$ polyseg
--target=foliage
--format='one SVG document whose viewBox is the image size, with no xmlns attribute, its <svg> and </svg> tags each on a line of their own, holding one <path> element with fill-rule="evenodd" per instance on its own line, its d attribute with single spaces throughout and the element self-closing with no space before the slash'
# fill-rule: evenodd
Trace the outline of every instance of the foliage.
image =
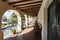
<svg viewBox="0 0 60 40">
<path fill-rule="evenodd" d="M 16 29 L 12 29 L 13 34 L 16 34 Z"/>
<path fill-rule="evenodd" d="M 17 16 L 13 13 L 12 15 L 11 13 L 11 17 L 9 23 L 12 24 L 17 24 L 18 20 Z"/>
<path fill-rule="evenodd" d="M 14 13 L 10 16 L 13 18 L 17 18 L 16 14 Z"/>
<path fill-rule="evenodd" d="M 10 24 L 17 24 L 18 21 L 17 18 L 11 18 L 10 20 Z"/>
</svg>

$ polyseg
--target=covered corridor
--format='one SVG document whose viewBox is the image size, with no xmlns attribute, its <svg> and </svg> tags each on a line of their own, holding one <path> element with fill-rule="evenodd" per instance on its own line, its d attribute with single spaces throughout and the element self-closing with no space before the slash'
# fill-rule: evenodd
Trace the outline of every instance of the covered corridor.
<svg viewBox="0 0 60 40">
<path fill-rule="evenodd" d="M 10 37 L 4 40 L 35 40 L 34 31 L 34 27 L 32 27 L 30 28 L 25 29 L 20 33 L 18 33 L 20 34 L 16 36 L 12 35 L 13 36 L 15 37 L 10 38 L 12 37 Z"/>
<path fill-rule="evenodd" d="M 56 20 L 58 19 L 56 15 L 55 13 L 54 15 L 55 11 L 54 10 L 56 6 L 56 0 L 0 0 L 0 40 L 53 40 L 51 39 L 56 37 L 52 37 L 49 35 L 53 35 L 49 33 L 52 33 L 50 32 L 54 33 L 52 31 L 49 27 L 51 26 L 52 28 L 52 24 L 50 23 L 51 19 L 56 19 L 51 21 L 53 21 L 53 22 L 57 24 L 57 25 L 54 24 L 53 27 L 55 27 L 54 30 L 57 26 L 59 24 Z M 4 16 L 4 13 L 6 15 L 8 14 L 9 15 L 10 13 L 13 14 L 9 17 L 10 16 L 7 16 L 8 17 Z M 57 1 L 57 2 L 59 6 L 60 1 Z M 55 30 L 54 31 L 55 33 L 54 34 L 57 33 L 57 31 Z M 11 21 L 10 19 L 14 20 L 16 21 Z M 8 10 L 8 13 L 6 14 L 5 13 L 7 12 Z M 58 34 L 59 34 L 59 30 L 58 30 Z M 53 6 L 51 6 L 52 3 Z M 12 10 L 13 12 L 12 13 L 11 12 Z M 15 17 L 12 16 L 16 15 L 15 16 Z M 49 14 L 50 11 L 50 16 Z M 7 33 L 6 35 L 4 34 Z M 56 36 L 55 34 L 54 36 Z M 59 7 L 58 8 L 59 10 Z M 3 21 L 4 20 L 6 21 Z M 15 22 L 17 23 L 14 23 Z M 8 30 L 5 30 L 6 29 Z M 3 30 L 5 31 L 2 31 Z"/>
<path fill-rule="evenodd" d="M 27 28 L 23 30 L 21 31 L 23 32 L 16 34 L 18 35 L 14 34 L 16 35 L 12 34 L 12 36 L 11 33 L 8 37 L 7 35 L 7 38 L 3 40 L 41 40 L 41 34 L 39 33 L 40 31 L 38 29 L 39 32 L 35 32 L 37 31 L 34 27 L 34 26 L 31 27 Z M 10 35 L 11 37 L 9 37 Z"/>
<path fill-rule="evenodd" d="M 15 0 L 13 1 L 12 0 L 8 0 L 6 1 L 6 0 L 0 0 L 0 4 L 1 6 L 0 6 L 0 9 L 1 9 L 1 16 L 0 17 L 1 17 L 1 20 L 0 21 L 1 21 L 1 29 L 3 29 L 1 30 L 1 35 L 4 35 L 1 37 L 1 40 L 41 40 L 41 32 L 37 23 L 35 22 L 37 18 L 37 16 L 42 3 L 42 0 L 31 1 L 31 0 L 28 0 L 28 1 L 19 1 L 19 0 L 16 0 L 16 1 Z M 17 20 L 17 24 L 14 24 L 14 21 L 12 21 L 14 19 L 14 15 L 16 16 L 17 19 L 16 20 Z M 16 30 L 16 33 L 14 35 L 13 33 Z M 6 7 L 4 8 L 5 5 Z M 6 19 L 3 19 L 6 18 Z M 6 14 L 4 15 L 4 14 Z M 4 21 L 4 20 L 6 20 Z M 4 30 L 2 31 L 2 30 Z M 21 2 L 21 3 L 20 3 Z M 32 6 L 33 6 L 33 7 Z M 37 8 L 37 9 L 36 9 Z M 8 15 L 9 15 L 9 16 Z M 12 19 L 13 18 L 13 19 Z M 11 20 L 12 19 L 12 20 Z M 9 20 L 10 20 L 10 21 Z M 12 22 L 11 21 L 12 21 Z M 13 30 L 14 29 L 14 30 Z M 13 30 L 13 31 L 12 30 Z M 10 31 L 10 32 L 9 32 Z"/>
</svg>

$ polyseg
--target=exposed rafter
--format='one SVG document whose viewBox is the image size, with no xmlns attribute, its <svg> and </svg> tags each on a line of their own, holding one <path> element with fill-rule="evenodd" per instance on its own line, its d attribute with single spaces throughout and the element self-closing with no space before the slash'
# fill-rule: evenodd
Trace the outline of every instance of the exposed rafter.
<svg viewBox="0 0 60 40">
<path fill-rule="evenodd" d="M 33 8 L 37 8 L 41 6 L 42 5 L 33 5 L 35 6 L 24 7 L 20 7 L 16 6 L 16 8 L 23 9 L 24 10 Z"/>
<path fill-rule="evenodd" d="M 12 2 L 18 2 L 23 0 L 1 0 L 3 1 L 11 3 Z"/>
<path fill-rule="evenodd" d="M 20 2 L 13 4 L 13 3 L 10 5 L 23 5 L 28 4 L 37 3 L 41 3 L 43 1 L 29 1 L 25 2 Z"/>
<path fill-rule="evenodd" d="M 1 0 L 7 2 L 11 4 L 19 3 L 22 2 L 33 1 L 42 1 L 40 0 Z"/>
<path fill-rule="evenodd" d="M 27 1 L 29 2 L 24 2 L 20 3 L 12 4 L 11 5 L 17 8 L 24 9 L 22 10 L 26 9 L 29 9 L 33 7 L 40 7 L 40 6 L 42 2 L 43 1 Z"/>
<path fill-rule="evenodd" d="M 28 14 L 33 16 L 37 16 L 37 15 L 42 4 L 42 0 L 3 0 L 3 1 L 16 8 L 23 11 Z"/>
<path fill-rule="evenodd" d="M 40 6 L 40 3 L 35 3 L 35 4 L 23 5 L 17 7 L 27 7 L 37 5 L 39 4 Z"/>
</svg>

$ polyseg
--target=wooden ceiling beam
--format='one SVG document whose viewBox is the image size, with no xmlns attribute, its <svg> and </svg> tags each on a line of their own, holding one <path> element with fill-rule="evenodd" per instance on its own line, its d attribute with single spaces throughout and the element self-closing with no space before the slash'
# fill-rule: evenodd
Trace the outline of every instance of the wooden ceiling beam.
<svg viewBox="0 0 60 40">
<path fill-rule="evenodd" d="M 41 8 L 39 7 L 36 9 L 36 8 L 31 8 L 32 9 L 22 10 L 23 11 L 25 12 L 26 14 L 32 15 L 32 16 L 36 16 L 38 13 L 40 8 Z M 21 10 L 21 9 L 20 10 Z"/>
<path fill-rule="evenodd" d="M 40 3 L 34 3 L 36 4 L 31 4 L 27 5 L 15 6 L 18 7 L 28 7 L 32 6 L 41 5 Z"/>
<path fill-rule="evenodd" d="M 43 1 L 26 1 L 28 2 L 23 2 L 13 3 L 10 5 L 21 5 L 28 4 L 40 2 L 41 3 Z"/>
<path fill-rule="evenodd" d="M 3 1 L 11 3 L 12 2 L 16 2 L 21 1 L 23 0 L 1 0 Z"/>
<path fill-rule="evenodd" d="M 16 7 L 18 8 L 26 10 L 26 9 L 37 8 L 41 6 L 42 5 L 33 5 L 35 6 L 23 7 Z"/>
<path fill-rule="evenodd" d="M 33 4 L 38 4 L 36 3 L 43 4 L 40 2 L 36 2 L 32 3 L 23 4 L 11 5 L 14 6 L 21 6 Z"/>
<path fill-rule="evenodd" d="M 17 1 L 13 0 L 8 1 L 10 0 L 5 1 L 7 0 L 3 1 L 9 4 L 14 7 L 15 7 L 20 10 L 24 11 L 25 13 L 30 15 L 33 16 L 37 16 L 38 13 L 42 3 L 42 0 L 30 1 L 28 1 L 24 0 L 26 1 L 16 0 Z"/>
</svg>

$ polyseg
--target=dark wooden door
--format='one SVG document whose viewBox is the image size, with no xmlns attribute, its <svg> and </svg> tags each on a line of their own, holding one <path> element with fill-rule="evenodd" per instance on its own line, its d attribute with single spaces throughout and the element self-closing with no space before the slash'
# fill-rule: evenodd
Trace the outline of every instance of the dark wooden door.
<svg viewBox="0 0 60 40">
<path fill-rule="evenodd" d="M 48 12 L 48 40 L 57 40 L 57 20 L 56 7 L 56 2 L 54 0 L 50 6 L 49 5 Z"/>
<path fill-rule="evenodd" d="M 48 40 L 60 40 L 60 0 L 54 0 L 51 4 L 48 9 Z"/>
<path fill-rule="evenodd" d="M 60 40 L 60 0 L 57 0 L 56 4 L 56 8 L 57 18 L 57 40 Z"/>
</svg>

